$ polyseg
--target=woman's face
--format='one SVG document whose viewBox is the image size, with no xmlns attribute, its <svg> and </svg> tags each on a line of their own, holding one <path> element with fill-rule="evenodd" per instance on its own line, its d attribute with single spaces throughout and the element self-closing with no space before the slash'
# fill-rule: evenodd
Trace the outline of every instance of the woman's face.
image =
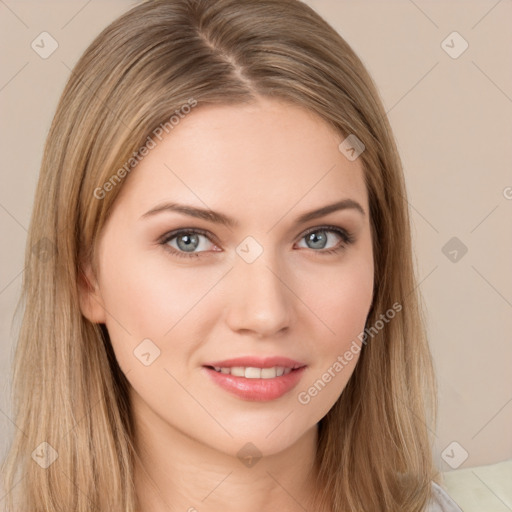
<svg viewBox="0 0 512 512">
<path fill-rule="evenodd" d="M 318 117 L 298 107 L 274 100 L 261 100 L 250 105 L 196 107 L 165 138 L 154 146 L 127 178 L 98 241 L 98 271 L 95 277 L 89 267 L 85 270 L 94 288 L 82 294 L 82 311 L 92 321 L 106 324 L 118 362 L 132 387 L 130 396 L 137 421 L 167 433 L 177 432 L 223 453 L 234 455 L 249 441 L 264 455 L 274 454 L 292 445 L 315 426 L 339 398 L 357 362 L 359 341 L 372 300 L 373 264 L 368 198 L 360 159 L 350 160 L 337 148 L 343 139 Z M 344 200 L 340 207 L 312 214 Z M 352 358 L 343 355 L 352 348 Z"/>
</svg>

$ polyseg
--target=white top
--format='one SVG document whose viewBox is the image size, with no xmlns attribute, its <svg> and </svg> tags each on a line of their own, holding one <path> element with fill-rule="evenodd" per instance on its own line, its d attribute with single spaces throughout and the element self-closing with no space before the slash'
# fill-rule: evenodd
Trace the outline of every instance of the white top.
<svg viewBox="0 0 512 512">
<path fill-rule="evenodd" d="M 460 508 L 448 495 L 439 485 L 432 481 L 432 498 L 427 508 L 426 512 L 463 512 Z"/>
</svg>

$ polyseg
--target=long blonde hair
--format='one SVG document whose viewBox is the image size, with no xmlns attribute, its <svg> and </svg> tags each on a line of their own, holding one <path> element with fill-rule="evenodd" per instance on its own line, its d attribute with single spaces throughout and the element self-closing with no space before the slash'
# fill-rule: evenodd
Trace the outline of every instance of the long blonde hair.
<svg viewBox="0 0 512 512">
<path fill-rule="evenodd" d="M 332 511 L 417 512 L 424 510 L 430 494 L 431 481 L 439 477 L 432 460 L 429 427 L 435 423 L 435 384 L 413 261 L 407 203 L 402 168 L 393 135 L 375 85 L 359 58 L 341 36 L 309 7 L 297 0 L 150 0 L 137 5 L 102 31 L 76 64 L 58 104 L 45 147 L 28 238 L 22 299 L 24 313 L 13 368 L 14 422 L 19 426 L 4 465 L 8 510 L 44 512 L 136 511 L 133 471 L 135 453 L 127 380 L 116 362 L 105 326 L 90 323 L 80 312 L 78 289 L 83 261 L 94 261 L 95 242 L 123 185 L 121 181 L 99 200 L 97 190 L 145 144 L 152 131 L 193 98 L 199 104 L 229 104 L 252 101 L 259 96 L 282 99 L 309 109 L 331 125 L 343 139 L 353 133 L 366 145 L 361 157 L 369 196 L 375 270 L 374 300 L 366 323 L 370 329 L 395 302 L 402 310 L 364 345 L 354 373 L 334 406 L 320 422 L 317 456 L 318 503 Z M 35 463 L 38 456 L 49 462 L 57 453 L 59 458 L 46 469 Z"/>
</svg>

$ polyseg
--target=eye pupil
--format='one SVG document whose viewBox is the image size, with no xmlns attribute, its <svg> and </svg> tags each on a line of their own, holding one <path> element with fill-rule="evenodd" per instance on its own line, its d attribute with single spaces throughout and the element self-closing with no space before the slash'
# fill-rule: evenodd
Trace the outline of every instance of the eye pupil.
<svg viewBox="0 0 512 512">
<path fill-rule="evenodd" d="M 177 238 L 177 244 L 180 249 L 189 252 L 191 252 L 198 248 L 197 247 L 199 242 L 197 234 L 183 234 Z M 183 246 L 182 243 L 183 241 L 185 241 Z"/>
<path fill-rule="evenodd" d="M 327 240 L 326 232 L 324 231 L 317 231 L 307 235 L 308 242 L 312 242 L 314 246 L 310 248 L 320 249 L 324 248 L 326 244 Z"/>
</svg>

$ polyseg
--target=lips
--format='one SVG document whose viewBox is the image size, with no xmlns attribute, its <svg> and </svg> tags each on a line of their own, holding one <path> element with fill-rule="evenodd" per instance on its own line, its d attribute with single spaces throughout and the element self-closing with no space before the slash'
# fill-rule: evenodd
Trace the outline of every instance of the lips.
<svg viewBox="0 0 512 512">
<path fill-rule="evenodd" d="M 264 358 L 250 356 L 218 361 L 207 362 L 203 367 L 203 371 L 218 385 L 223 389 L 240 398 L 252 401 L 265 401 L 277 399 L 285 394 L 297 385 L 306 367 L 304 363 L 284 357 L 277 356 Z"/>
</svg>

